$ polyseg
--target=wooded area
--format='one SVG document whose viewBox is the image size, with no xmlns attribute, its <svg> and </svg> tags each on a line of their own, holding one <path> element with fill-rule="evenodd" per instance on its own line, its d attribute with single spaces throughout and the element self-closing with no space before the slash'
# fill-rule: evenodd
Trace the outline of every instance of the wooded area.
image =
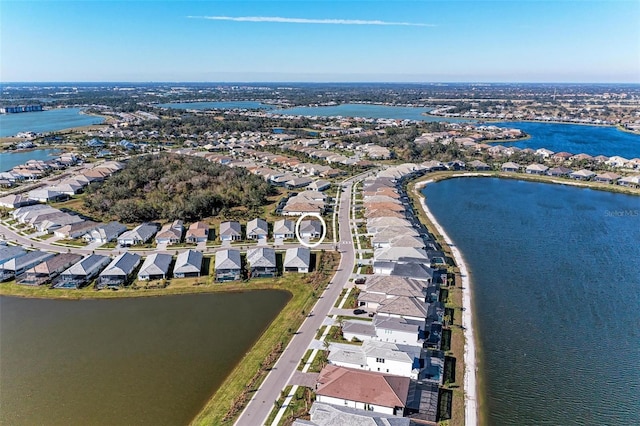
<svg viewBox="0 0 640 426">
<path fill-rule="evenodd" d="M 215 216 L 228 209 L 238 206 L 244 206 L 250 209 L 256 209 L 264 204 L 271 190 L 270 185 L 261 178 L 253 175 L 243 169 L 225 167 L 197 157 L 165 154 L 138 156 L 129 161 L 126 168 L 101 185 L 91 185 L 84 200 L 85 206 L 91 211 L 128 223 L 155 220 L 171 220 L 180 219 L 191 222 L 210 216 Z"/>
</svg>

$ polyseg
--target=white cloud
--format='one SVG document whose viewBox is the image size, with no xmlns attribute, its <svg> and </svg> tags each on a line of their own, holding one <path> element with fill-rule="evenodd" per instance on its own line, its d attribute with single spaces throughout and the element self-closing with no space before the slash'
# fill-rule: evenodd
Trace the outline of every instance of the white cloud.
<svg viewBox="0 0 640 426">
<path fill-rule="evenodd" d="M 344 25 L 368 25 L 391 26 L 405 26 L 428 27 L 433 27 L 436 25 L 421 23 L 397 22 L 374 20 L 361 20 L 339 19 L 319 19 L 297 18 L 248 16 L 240 17 L 218 16 L 188 16 L 188 18 L 197 19 L 202 19 L 222 21 L 249 22 L 268 22 L 283 23 L 306 24 Z"/>
</svg>

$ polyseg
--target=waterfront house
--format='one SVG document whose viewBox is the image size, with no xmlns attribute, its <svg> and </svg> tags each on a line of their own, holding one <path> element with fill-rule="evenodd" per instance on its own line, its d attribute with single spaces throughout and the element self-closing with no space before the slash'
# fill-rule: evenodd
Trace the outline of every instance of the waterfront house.
<svg viewBox="0 0 640 426">
<path fill-rule="evenodd" d="M 94 229 L 86 233 L 83 237 L 84 240 L 88 242 L 96 242 L 102 244 L 112 241 L 117 239 L 117 237 L 127 230 L 126 226 L 115 221 L 108 223 L 99 225 Z"/>
<path fill-rule="evenodd" d="M 577 180 L 589 180 L 595 176 L 596 174 L 593 172 L 589 170 L 585 169 L 581 169 L 581 170 L 570 173 L 569 176 L 570 177 Z"/>
<path fill-rule="evenodd" d="M 192 223 L 187 231 L 185 241 L 188 243 L 192 243 L 194 244 L 207 241 L 209 236 L 209 224 L 202 221 Z"/>
<path fill-rule="evenodd" d="M 125 285 L 130 276 L 132 275 L 136 267 L 140 264 L 141 256 L 137 254 L 126 252 L 124 252 L 111 261 L 111 262 L 99 275 L 97 284 L 97 288 L 101 289 L 106 288 L 118 288 Z"/>
<path fill-rule="evenodd" d="M 110 258 L 106 256 L 91 254 L 70 267 L 61 274 L 55 285 L 56 288 L 79 288 L 88 283 L 102 271 L 110 262 Z"/>
<path fill-rule="evenodd" d="M 0 265 L 1 265 L 10 260 L 24 255 L 28 252 L 21 247 L 17 246 L 11 246 L 8 245 L 4 246 L 0 246 Z"/>
<path fill-rule="evenodd" d="M 216 252 L 215 257 L 215 271 L 216 281 L 222 282 L 227 281 L 232 281 L 241 279 L 242 269 L 240 251 L 238 250 L 231 249 L 229 250 L 221 250 Z"/>
<path fill-rule="evenodd" d="M 507 162 L 503 164 L 502 163 L 501 170 L 504 172 L 517 172 L 519 171 L 521 167 L 519 164 L 512 162 Z"/>
<path fill-rule="evenodd" d="M 569 175 L 569 174 L 573 172 L 573 170 L 566 167 L 560 166 L 558 167 L 554 167 L 548 170 L 547 173 L 549 176 L 558 177 L 565 177 Z"/>
<path fill-rule="evenodd" d="M 540 148 L 535 151 L 535 155 L 539 156 L 546 159 L 547 158 L 548 158 L 554 154 L 554 152 L 545 148 Z"/>
<path fill-rule="evenodd" d="M 157 225 L 153 223 L 144 223 L 131 230 L 126 232 L 120 235 L 117 240 L 119 245 L 123 247 L 127 247 L 137 245 L 141 245 L 147 243 L 155 235 L 158 230 Z"/>
<path fill-rule="evenodd" d="M 596 175 L 594 179 L 596 182 L 607 183 L 609 184 L 614 182 L 621 178 L 621 176 L 615 173 L 611 172 L 605 172 L 600 174 Z"/>
<path fill-rule="evenodd" d="M 143 263 L 137 275 L 138 280 L 144 281 L 152 280 L 167 279 L 169 268 L 172 261 L 172 256 L 168 254 L 156 253 L 147 257 Z"/>
<path fill-rule="evenodd" d="M 490 166 L 487 164 L 479 160 L 474 160 L 469 163 L 470 168 L 477 171 L 486 171 L 490 170 Z"/>
<path fill-rule="evenodd" d="M 4 281 L 13 278 L 19 278 L 20 275 L 24 273 L 29 269 L 51 258 L 55 255 L 52 253 L 41 251 L 30 251 L 23 255 L 15 257 L 6 261 L 0 265 L 0 281 Z"/>
<path fill-rule="evenodd" d="M 328 358 L 328 362 L 333 365 L 361 370 L 387 373 L 417 380 L 421 378 L 421 366 L 425 365 L 422 359 L 423 351 L 420 347 L 372 340 L 366 340 L 361 346 L 340 344 L 332 344 Z"/>
<path fill-rule="evenodd" d="M 22 278 L 19 280 L 19 284 L 36 286 L 45 284 L 51 281 L 68 268 L 80 260 L 82 256 L 71 253 L 63 253 L 50 258 L 26 271 Z"/>
<path fill-rule="evenodd" d="M 291 272 L 308 273 L 310 266 L 310 249 L 305 247 L 300 247 L 296 248 L 290 248 L 286 250 L 283 267 L 285 272 Z"/>
<path fill-rule="evenodd" d="M 186 250 L 178 255 L 173 272 L 173 277 L 178 278 L 199 277 L 201 274 L 203 255 L 201 252 L 194 250 Z"/>
<path fill-rule="evenodd" d="M 389 374 L 357 370 L 327 364 L 319 374 L 316 390 L 316 401 L 339 406 L 343 406 L 380 413 L 402 416 L 405 414 L 405 409 L 409 391 L 410 379 L 406 377 L 402 377 Z"/>
<path fill-rule="evenodd" d="M 219 236 L 221 241 L 237 241 L 242 239 L 242 235 L 241 226 L 239 222 L 235 221 L 227 221 L 220 224 L 219 232 Z"/>
<path fill-rule="evenodd" d="M 410 418 L 367 411 L 341 406 L 326 404 L 314 401 L 310 409 L 310 421 L 299 419 L 294 420 L 293 426 L 333 426 L 337 425 L 344 426 L 354 425 L 371 426 L 383 425 L 388 426 L 415 426 L 415 424 Z"/>
<path fill-rule="evenodd" d="M 274 239 L 286 240 L 295 238 L 295 222 L 287 219 L 282 219 L 284 220 L 279 220 L 275 222 L 273 230 L 273 235 Z"/>
<path fill-rule="evenodd" d="M 274 249 L 266 247 L 261 247 L 248 250 L 247 253 L 247 260 L 250 270 L 250 277 L 274 277 L 277 273 L 277 269 L 276 258 Z"/>
<path fill-rule="evenodd" d="M 632 176 L 629 176 L 622 178 L 617 181 L 618 185 L 635 188 L 640 188 L 640 175 L 636 175 Z"/>
<path fill-rule="evenodd" d="M 184 231 L 183 220 L 177 220 L 169 224 L 165 224 L 155 237 L 156 244 L 176 244 L 180 242 L 182 238 Z"/>
<path fill-rule="evenodd" d="M 549 168 L 547 166 L 540 164 L 534 163 L 529 165 L 528 165 L 525 170 L 526 173 L 529 174 L 542 175 L 546 174 L 546 173 Z"/>
<path fill-rule="evenodd" d="M 266 241 L 268 234 L 268 223 L 264 220 L 260 218 L 255 218 L 247 223 L 246 230 L 247 239 L 262 241 Z"/>
</svg>

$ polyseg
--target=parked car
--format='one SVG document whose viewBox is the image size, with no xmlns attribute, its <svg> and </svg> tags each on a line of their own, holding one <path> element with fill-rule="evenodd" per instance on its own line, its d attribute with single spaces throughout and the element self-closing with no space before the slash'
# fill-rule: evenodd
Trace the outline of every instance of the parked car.
<svg viewBox="0 0 640 426">
<path fill-rule="evenodd" d="M 356 279 L 354 281 L 356 285 L 360 285 L 365 284 L 366 280 L 366 277 L 360 277 Z"/>
<path fill-rule="evenodd" d="M 353 312 L 354 316 L 355 315 L 365 314 L 366 312 L 365 310 L 361 309 L 355 309 Z"/>
</svg>

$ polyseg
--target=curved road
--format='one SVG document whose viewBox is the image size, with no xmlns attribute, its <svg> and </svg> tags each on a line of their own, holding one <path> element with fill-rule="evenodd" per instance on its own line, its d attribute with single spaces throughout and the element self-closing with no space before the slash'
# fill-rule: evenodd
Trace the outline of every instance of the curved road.
<svg viewBox="0 0 640 426">
<path fill-rule="evenodd" d="M 338 213 L 340 239 L 338 243 L 341 259 L 337 271 L 329 285 L 318 300 L 311 313 L 307 317 L 257 391 L 236 422 L 234 426 L 255 426 L 264 424 L 281 392 L 287 385 L 323 321 L 333 307 L 342 290 L 347 283 L 352 273 L 355 263 L 355 253 L 352 238 L 349 215 L 351 208 L 351 194 L 353 181 L 360 178 L 355 177 L 344 182 L 344 190 L 340 196 L 340 206 Z"/>
</svg>

